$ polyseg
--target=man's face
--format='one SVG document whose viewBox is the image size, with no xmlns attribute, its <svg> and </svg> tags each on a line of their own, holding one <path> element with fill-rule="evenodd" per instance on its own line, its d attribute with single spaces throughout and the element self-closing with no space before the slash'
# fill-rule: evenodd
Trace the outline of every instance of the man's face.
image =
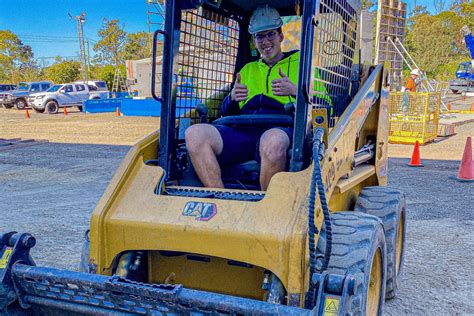
<svg viewBox="0 0 474 316">
<path fill-rule="evenodd" d="M 281 52 L 281 43 L 283 40 L 283 34 L 277 29 L 265 31 L 254 34 L 254 42 L 256 47 L 264 60 L 271 60 Z"/>
</svg>

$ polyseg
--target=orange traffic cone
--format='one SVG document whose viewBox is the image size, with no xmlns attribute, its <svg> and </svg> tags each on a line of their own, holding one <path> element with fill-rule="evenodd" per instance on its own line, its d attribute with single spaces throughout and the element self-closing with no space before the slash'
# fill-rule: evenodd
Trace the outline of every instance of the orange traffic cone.
<svg viewBox="0 0 474 316">
<path fill-rule="evenodd" d="M 462 96 L 462 100 L 465 101 L 466 100 L 466 96 L 463 92 Z"/>
<path fill-rule="evenodd" d="M 120 108 L 118 107 L 116 107 L 116 116 L 121 116 Z"/>
<path fill-rule="evenodd" d="M 474 112 L 474 102 L 472 105 L 471 103 L 470 111 L 473 112 Z"/>
<path fill-rule="evenodd" d="M 419 143 L 420 142 L 416 141 L 412 156 L 412 157 L 409 163 L 408 162 L 408 166 L 415 167 L 423 167 L 423 164 L 421 164 L 420 154 L 419 147 Z"/>
<path fill-rule="evenodd" d="M 451 104 L 449 103 L 448 102 L 447 107 L 448 111 L 451 111 Z"/>
<path fill-rule="evenodd" d="M 25 117 L 26 119 L 30 119 L 30 115 L 28 109 L 25 109 Z"/>
<path fill-rule="evenodd" d="M 67 116 L 68 114 L 67 107 L 66 106 L 62 109 L 64 109 L 64 116 Z"/>
<path fill-rule="evenodd" d="M 467 138 L 462 159 L 458 173 L 458 175 L 456 179 L 461 182 L 473 182 L 474 180 L 474 165 L 472 159 L 472 141 L 471 137 L 467 137 Z"/>
</svg>

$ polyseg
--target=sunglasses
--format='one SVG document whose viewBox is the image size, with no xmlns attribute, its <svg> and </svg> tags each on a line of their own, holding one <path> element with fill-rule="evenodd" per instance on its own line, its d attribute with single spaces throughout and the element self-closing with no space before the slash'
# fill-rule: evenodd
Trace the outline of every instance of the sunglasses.
<svg viewBox="0 0 474 316">
<path fill-rule="evenodd" d="M 263 34 L 256 34 L 255 37 L 256 41 L 260 43 L 261 43 L 266 39 L 268 39 L 270 41 L 272 41 L 277 37 L 278 33 L 277 31 L 270 31 L 270 32 Z"/>
</svg>

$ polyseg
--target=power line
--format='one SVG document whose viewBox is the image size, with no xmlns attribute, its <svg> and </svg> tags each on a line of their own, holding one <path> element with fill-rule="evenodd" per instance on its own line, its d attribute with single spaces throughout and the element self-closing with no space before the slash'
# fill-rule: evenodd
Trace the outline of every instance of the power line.
<svg viewBox="0 0 474 316">
<path fill-rule="evenodd" d="M 64 59 L 68 58 L 73 59 L 78 59 L 81 57 L 77 55 L 74 56 L 46 56 L 38 57 L 34 57 L 34 59 L 44 59 L 42 60 L 49 59 L 55 59 L 57 58 Z"/>
</svg>

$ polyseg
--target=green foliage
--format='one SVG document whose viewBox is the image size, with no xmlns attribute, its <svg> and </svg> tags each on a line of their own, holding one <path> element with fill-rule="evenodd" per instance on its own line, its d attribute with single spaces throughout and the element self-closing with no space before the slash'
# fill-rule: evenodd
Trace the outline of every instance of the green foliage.
<svg viewBox="0 0 474 316">
<path fill-rule="evenodd" d="M 405 40 L 405 46 L 419 66 L 423 71 L 427 72 L 428 77 L 444 80 L 453 78 L 458 64 L 463 61 L 469 61 L 470 57 L 466 48 L 464 41 L 464 37 L 460 34 L 460 29 L 465 25 L 469 25 L 472 31 L 474 28 L 474 2 L 470 0 L 470 3 L 457 4 L 453 5 L 449 11 L 443 11 L 435 15 L 431 15 L 427 12 L 425 7 L 417 6 L 413 12 L 407 22 L 407 28 Z M 445 5 L 443 1 L 439 1 L 438 6 L 440 9 Z"/>
<path fill-rule="evenodd" d="M 31 47 L 23 44 L 16 34 L 8 30 L 0 30 L 0 80 L 15 83 L 24 79 L 22 72 L 26 71 L 28 74 L 38 69 L 33 60 L 32 62 L 33 54 Z"/>
<path fill-rule="evenodd" d="M 46 79 L 58 84 L 72 82 L 80 79 L 80 72 L 81 66 L 80 62 L 76 61 L 65 61 L 59 60 L 52 65 L 45 69 L 45 75 Z"/>
<path fill-rule="evenodd" d="M 126 42 L 124 46 L 123 55 L 123 60 L 131 60 L 142 59 L 151 57 L 152 51 L 151 43 L 152 39 L 152 34 L 145 32 L 139 32 L 137 33 L 131 33 L 127 35 Z"/>
<path fill-rule="evenodd" d="M 362 9 L 366 10 L 370 10 L 371 8 L 375 6 L 376 2 L 375 0 L 375 2 L 371 0 L 362 0 Z"/>
<path fill-rule="evenodd" d="M 107 65 L 96 65 L 91 68 L 91 78 L 94 80 L 101 80 L 106 82 L 107 86 L 110 91 L 112 90 L 114 76 L 116 67 L 113 66 L 109 64 L 105 64 Z M 125 65 L 120 65 L 119 68 L 121 72 L 121 76 L 125 78 L 126 74 L 126 69 Z"/>
<path fill-rule="evenodd" d="M 101 39 L 95 44 L 93 48 L 97 53 L 95 58 L 95 62 L 101 64 L 110 64 L 115 65 L 123 63 L 123 48 L 125 43 L 126 37 L 126 32 L 119 25 L 119 20 L 115 19 L 110 21 L 104 18 L 102 27 L 98 32 L 98 34 Z"/>
</svg>

